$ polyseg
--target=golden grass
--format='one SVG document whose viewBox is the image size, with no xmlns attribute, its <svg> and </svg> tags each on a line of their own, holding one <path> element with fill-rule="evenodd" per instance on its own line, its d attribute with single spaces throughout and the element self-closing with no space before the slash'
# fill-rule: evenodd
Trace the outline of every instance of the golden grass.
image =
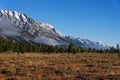
<svg viewBox="0 0 120 80">
<path fill-rule="evenodd" d="M 16 53 L 1 53 L 0 56 L 0 80 L 81 80 L 79 79 L 86 80 L 86 79 L 91 80 L 102 79 L 102 78 L 107 80 L 112 79 L 120 79 L 120 59 L 117 54 L 107 54 L 89 53 L 81 53 L 75 54 L 59 53 L 57 54 L 53 53 L 49 54 L 45 53 L 27 53 L 19 55 Z"/>
</svg>

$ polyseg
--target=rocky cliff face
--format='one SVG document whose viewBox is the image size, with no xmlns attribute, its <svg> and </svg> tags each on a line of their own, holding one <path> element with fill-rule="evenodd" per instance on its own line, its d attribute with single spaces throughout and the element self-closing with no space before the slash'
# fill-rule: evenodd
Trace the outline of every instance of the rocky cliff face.
<svg viewBox="0 0 120 80">
<path fill-rule="evenodd" d="M 67 46 L 71 43 L 72 43 L 78 46 L 94 48 L 99 49 L 105 49 L 109 47 L 104 43 L 100 42 L 94 42 L 87 39 L 83 39 L 71 37 L 69 36 L 67 37 L 62 34 L 62 33 L 57 30 L 50 24 L 46 23 L 38 22 L 29 17 L 25 14 L 21 14 L 15 11 L 0 10 L 0 36 L 4 37 L 4 38 L 13 40 L 14 41 L 23 42 L 34 43 L 50 45 L 56 46 L 54 45 L 63 46 Z"/>
</svg>

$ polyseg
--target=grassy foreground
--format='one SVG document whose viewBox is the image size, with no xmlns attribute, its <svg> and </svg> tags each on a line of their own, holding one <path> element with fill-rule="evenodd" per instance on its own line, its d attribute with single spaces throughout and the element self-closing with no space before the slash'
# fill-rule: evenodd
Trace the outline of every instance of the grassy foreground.
<svg viewBox="0 0 120 80">
<path fill-rule="evenodd" d="M 120 56 L 119 58 L 117 54 L 107 54 L 89 53 L 70 54 L 64 53 L 58 54 L 50 53 L 52 54 L 42 53 L 26 53 L 21 55 L 15 54 L 1 53 L 0 56 L 0 80 L 120 80 Z"/>
</svg>

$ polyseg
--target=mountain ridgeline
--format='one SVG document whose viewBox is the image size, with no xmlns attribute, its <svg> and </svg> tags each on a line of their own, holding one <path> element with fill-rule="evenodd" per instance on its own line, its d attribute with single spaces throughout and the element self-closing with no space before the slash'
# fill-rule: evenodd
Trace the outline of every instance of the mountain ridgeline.
<svg viewBox="0 0 120 80">
<path fill-rule="evenodd" d="M 96 49 L 100 50 L 101 49 L 108 49 L 111 48 L 104 43 L 100 41 L 98 42 L 96 42 L 86 39 L 75 38 L 70 36 L 66 36 L 64 35 L 53 27 L 51 24 L 46 23 L 38 22 L 29 17 L 25 14 L 21 14 L 21 13 L 15 11 L 1 10 L 0 11 L 0 36 L 5 39 L 14 42 L 24 43 L 35 44 L 39 45 L 42 44 L 52 46 L 56 47 L 55 46 L 67 48 L 70 44 L 72 44 L 78 47 L 87 48 Z"/>
</svg>

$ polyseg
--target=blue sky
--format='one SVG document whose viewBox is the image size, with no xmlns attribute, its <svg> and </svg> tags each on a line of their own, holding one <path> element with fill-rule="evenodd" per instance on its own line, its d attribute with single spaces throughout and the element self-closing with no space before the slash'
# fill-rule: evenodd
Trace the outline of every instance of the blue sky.
<svg viewBox="0 0 120 80">
<path fill-rule="evenodd" d="M 21 13 L 26 13 L 27 15 L 40 22 L 46 22 L 52 24 L 53 26 L 64 34 L 82 38 L 86 38 L 95 41 L 101 41 L 105 42 L 110 45 L 116 45 L 118 42 L 120 45 L 120 0 L 0 0 L 0 8 L 3 9 L 14 11 L 17 11 Z"/>
</svg>

